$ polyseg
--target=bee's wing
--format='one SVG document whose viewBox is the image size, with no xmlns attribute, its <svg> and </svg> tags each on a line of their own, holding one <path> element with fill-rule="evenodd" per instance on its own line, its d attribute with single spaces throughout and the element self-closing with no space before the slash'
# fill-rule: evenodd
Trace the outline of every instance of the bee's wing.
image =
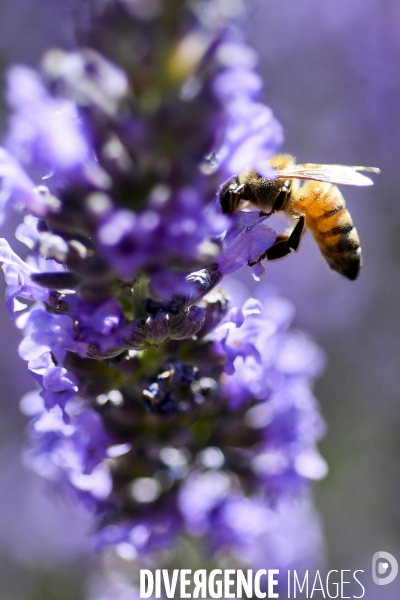
<svg viewBox="0 0 400 600">
<path fill-rule="evenodd" d="M 295 165 L 281 170 L 277 170 L 277 178 L 284 178 L 305 179 L 337 184 L 361 186 L 368 186 L 373 184 L 372 180 L 358 171 L 365 171 L 377 174 L 380 174 L 380 169 L 375 167 L 331 165 L 308 163 Z"/>
</svg>

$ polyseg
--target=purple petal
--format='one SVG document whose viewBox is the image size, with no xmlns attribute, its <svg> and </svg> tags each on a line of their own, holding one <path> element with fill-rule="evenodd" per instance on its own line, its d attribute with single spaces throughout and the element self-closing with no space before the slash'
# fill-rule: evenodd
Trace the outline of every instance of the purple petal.
<svg viewBox="0 0 400 600">
<path fill-rule="evenodd" d="M 260 217 L 257 212 L 249 212 L 241 211 L 231 216 L 232 224 L 223 241 L 223 250 L 218 258 L 219 271 L 224 275 L 231 274 L 243 266 L 249 263 L 257 263 L 263 256 L 268 248 L 272 246 L 276 238 L 276 234 L 271 228 L 264 224 L 266 217 Z"/>
<path fill-rule="evenodd" d="M 7 145 L 27 164 L 31 164 L 35 161 L 43 164 L 44 167 L 65 170 L 70 170 L 86 161 L 90 154 L 87 142 L 84 138 L 79 122 L 75 105 L 69 100 L 57 99 L 49 95 L 39 75 L 34 70 L 27 67 L 18 65 L 13 67 L 9 70 L 7 78 L 8 87 L 7 100 L 15 112 L 11 119 Z"/>
</svg>

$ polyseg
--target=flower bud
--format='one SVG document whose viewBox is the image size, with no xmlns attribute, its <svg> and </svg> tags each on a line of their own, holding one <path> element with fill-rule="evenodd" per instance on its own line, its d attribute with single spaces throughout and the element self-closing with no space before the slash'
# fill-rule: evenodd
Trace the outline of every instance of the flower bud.
<svg viewBox="0 0 400 600">
<path fill-rule="evenodd" d="M 86 353 L 87 358 L 98 359 L 108 359 L 113 358 L 121 354 L 125 351 L 125 348 L 111 348 L 101 352 L 97 344 L 90 344 Z"/>
<path fill-rule="evenodd" d="M 170 338 L 176 340 L 182 340 L 191 337 L 199 332 L 204 323 L 206 312 L 203 308 L 196 306 L 191 306 L 188 311 L 172 319 L 171 318 L 170 333 Z"/>
<path fill-rule="evenodd" d="M 154 318 L 150 316 L 147 320 L 145 325 L 146 339 L 150 344 L 159 345 L 161 344 L 168 338 L 170 329 L 170 320 L 168 314 L 165 318 L 161 315 L 156 314 Z"/>
<path fill-rule="evenodd" d="M 190 365 L 185 364 L 178 360 L 168 362 L 167 367 L 168 371 L 165 373 L 170 373 L 170 380 L 173 385 L 190 385 L 195 379 L 198 373 L 198 368 Z M 162 378 L 163 374 L 158 377 L 159 381 Z"/>
<path fill-rule="evenodd" d="M 144 348 L 145 344 L 145 340 L 144 319 L 137 319 L 131 324 L 131 328 L 128 335 L 121 339 L 121 343 L 123 347 L 129 350 L 140 350 Z"/>
<path fill-rule="evenodd" d="M 177 412 L 177 400 L 168 388 L 161 383 L 152 383 L 148 388 L 143 391 L 143 396 L 146 407 L 151 412 L 162 414 L 171 414 Z"/>
</svg>

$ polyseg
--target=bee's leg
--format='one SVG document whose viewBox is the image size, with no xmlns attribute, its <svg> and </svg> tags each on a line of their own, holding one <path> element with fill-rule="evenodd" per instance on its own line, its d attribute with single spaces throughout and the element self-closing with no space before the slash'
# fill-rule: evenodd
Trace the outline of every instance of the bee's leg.
<svg viewBox="0 0 400 600">
<path fill-rule="evenodd" d="M 277 197 L 274 202 L 273 206 L 273 210 L 276 211 L 283 210 L 287 200 L 290 195 L 292 186 L 291 181 L 292 180 L 285 180 Z"/>
<path fill-rule="evenodd" d="M 297 251 L 303 234 L 305 229 L 305 216 L 300 216 L 296 225 L 289 235 L 281 235 L 277 236 L 275 243 L 266 251 L 265 256 L 268 260 L 274 260 L 279 259 L 289 254 L 293 251 Z"/>
<path fill-rule="evenodd" d="M 236 194 L 236 195 L 241 193 L 244 188 L 245 188 L 245 184 L 243 183 L 242 183 L 238 185 L 233 189 L 232 188 L 232 193 Z"/>
<path fill-rule="evenodd" d="M 238 184 L 236 178 L 233 178 L 225 184 L 221 190 L 220 195 L 220 201 L 223 213 L 226 214 L 231 214 L 237 211 L 239 206 L 241 202 L 241 194 L 246 184 Z"/>
</svg>

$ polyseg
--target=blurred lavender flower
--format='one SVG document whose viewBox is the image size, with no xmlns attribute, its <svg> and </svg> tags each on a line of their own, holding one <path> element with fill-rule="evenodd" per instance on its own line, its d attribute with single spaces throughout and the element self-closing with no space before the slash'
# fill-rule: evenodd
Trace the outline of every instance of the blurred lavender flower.
<svg viewBox="0 0 400 600">
<path fill-rule="evenodd" d="M 132 556 L 146 554 L 171 545 L 184 533 L 203 536 L 212 552 L 230 549 L 243 557 L 256 555 L 256 548 L 269 540 L 265 533 L 274 527 L 278 512 L 291 503 L 296 494 L 303 494 L 309 482 L 325 476 L 326 465 L 314 447 L 324 430 L 311 389 L 312 380 L 321 372 L 324 360 L 320 350 L 302 334 L 287 329 L 293 313 L 290 303 L 272 296 L 267 298 L 264 306 L 257 300 L 248 300 L 242 309 L 231 309 L 217 328 L 206 336 L 167 344 L 164 350 L 133 351 L 98 368 L 97 363 L 76 353 L 70 355 L 68 367 L 79 375 L 82 396 L 67 404 L 70 422 L 66 423 L 61 410 L 47 411 L 39 393 L 29 395 L 23 409 L 33 416 L 31 427 L 32 448 L 25 458 L 33 468 L 71 492 L 100 517 L 103 525 L 96 536 L 101 548 L 112 543 L 125 550 L 130 545 Z"/>
<path fill-rule="evenodd" d="M 252 164 L 267 174 L 266 161 L 281 142 L 281 131 L 269 108 L 257 101 L 262 82 L 254 72 L 255 55 L 241 40 L 234 26 L 240 11 L 225 0 L 169 3 L 109 0 L 93 3 L 93 13 L 81 35 L 82 47 L 71 53 L 53 49 L 44 56 L 41 73 L 21 66 L 12 67 L 8 79 L 8 101 L 13 111 L 0 165 L 3 187 L 1 207 L 11 204 L 29 213 L 16 234 L 30 250 L 26 263 L 2 239 L 0 254 L 6 276 L 8 308 L 25 335 L 19 351 L 41 388 L 23 399 L 22 408 L 30 417 L 31 448 L 26 455 L 26 463 L 92 511 L 98 526 L 98 547 L 116 545 L 122 553 L 142 556 L 175 543 L 181 534 L 203 535 L 210 552 L 233 551 L 251 563 L 259 550 L 263 552 L 280 512 L 306 490 L 309 482 L 325 475 L 326 466 L 314 446 L 324 430 L 310 387 L 324 364 L 320 350 L 302 334 L 288 330 L 292 310 L 280 298 L 268 297 L 264 304 L 252 299 L 228 312 L 226 295 L 216 287 L 223 277 L 250 263 L 258 279 L 264 271 L 259 262 L 276 237 L 259 213 L 240 212 L 227 219 L 216 205 L 218 187 L 229 177 Z M 28 309 L 17 298 L 35 302 Z M 34 187 L 40 177 L 48 186 Z"/>
<path fill-rule="evenodd" d="M 243 543 L 232 547 L 230 539 L 228 545 L 230 552 L 219 552 L 217 565 L 224 569 L 228 563 L 230 568 L 245 570 L 247 566 L 251 566 L 254 574 L 258 569 L 281 568 L 281 573 L 277 577 L 280 591 L 283 595 L 287 589 L 287 569 L 295 569 L 299 575 L 310 569 L 323 568 L 324 543 L 318 518 L 309 495 L 303 493 L 297 497 L 288 498 L 272 511 L 264 502 L 248 499 L 241 502 L 233 501 L 226 507 L 226 514 L 235 542 L 239 536 Z M 139 569 L 144 568 L 152 570 L 166 568 L 171 572 L 171 564 L 178 564 L 180 568 L 190 568 L 192 575 L 196 569 L 203 569 L 208 562 L 208 557 L 200 545 L 190 545 L 185 537 L 175 543 L 175 552 L 179 557 L 178 562 L 172 553 L 159 553 L 147 556 L 139 555 L 130 543 L 120 543 L 113 551 L 103 552 L 101 572 L 97 572 L 89 579 L 88 600 L 135 600 L 140 598 Z M 161 597 L 166 598 L 161 587 Z M 176 591 L 179 595 L 179 581 Z M 151 598 L 159 597 L 152 593 Z"/>
<path fill-rule="evenodd" d="M 299 497 L 287 499 L 274 510 L 267 508 L 263 502 L 249 501 L 228 507 L 228 516 L 231 528 L 242 532 L 243 544 L 229 552 L 219 552 L 217 566 L 245 570 L 247 566 L 251 566 L 254 574 L 258 569 L 275 568 L 278 564 L 281 571 L 277 577 L 279 590 L 284 594 L 287 584 L 287 570 L 295 568 L 298 575 L 303 576 L 308 568 L 321 569 L 323 565 L 324 543 L 318 518 L 309 495 L 303 493 Z M 113 551 L 103 552 L 102 570 L 89 579 L 88 594 L 89 600 L 111 599 L 120 600 L 135 600 L 140 597 L 139 578 L 139 569 L 145 568 L 152 570 L 166 568 L 170 573 L 173 565 L 177 564 L 181 568 L 189 568 L 192 574 L 198 569 L 204 569 L 209 557 L 200 545 L 191 545 L 185 537 L 175 543 L 175 554 L 162 552 L 147 556 L 138 556 L 133 547 L 127 543 L 120 543 Z M 267 593 L 266 587 L 261 581 L 261 588 Z M 161 587 L 161 598 L 166 598 Z M 160 597 L 152 593 L 151 598 Z M 179 581 L 176 592 L 179 593 Z"/>
</svg>

